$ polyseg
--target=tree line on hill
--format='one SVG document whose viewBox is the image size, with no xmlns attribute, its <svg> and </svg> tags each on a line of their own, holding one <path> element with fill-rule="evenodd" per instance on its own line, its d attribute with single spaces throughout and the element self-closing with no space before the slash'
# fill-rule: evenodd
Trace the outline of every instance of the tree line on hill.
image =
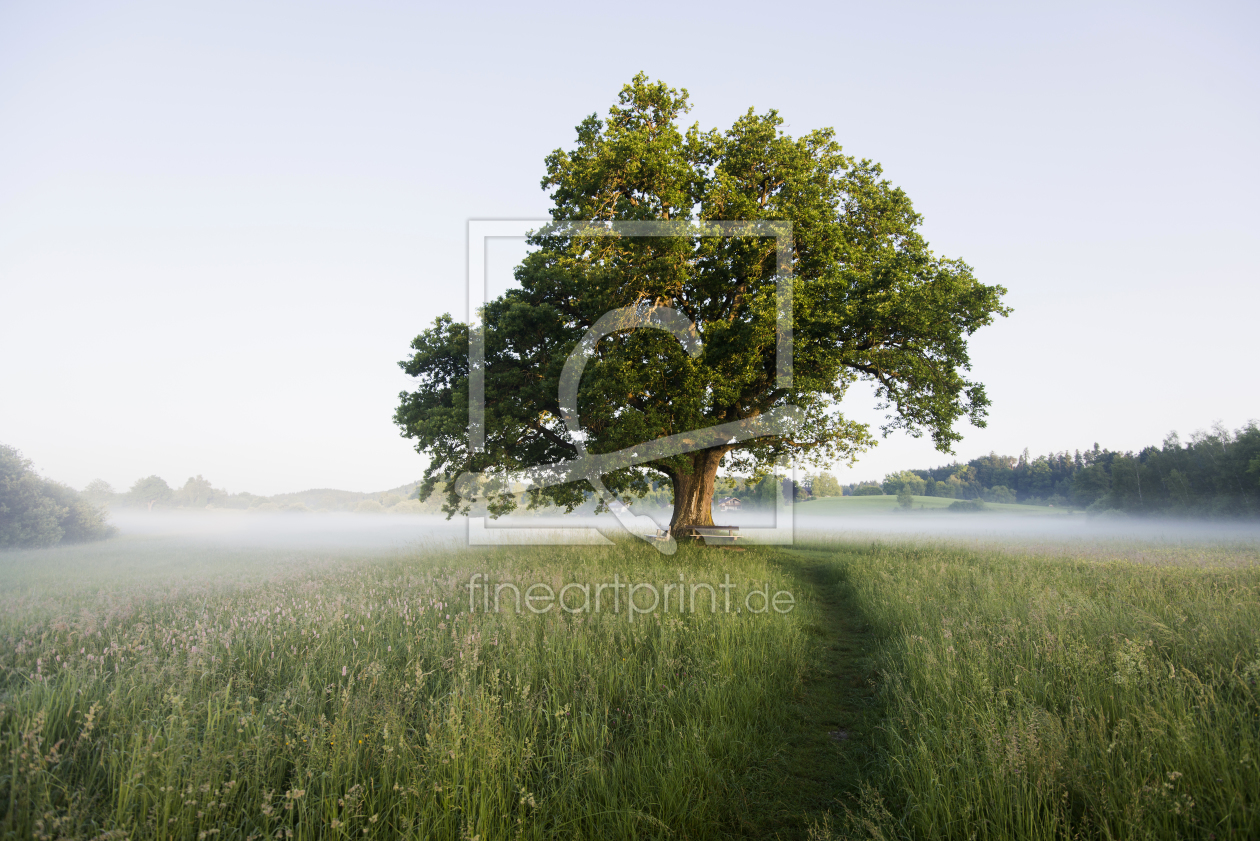
<svg viewBox="0 0 1260 841">
<path fill-rule="evenodd" d="M 1031 458 L 1027 450 L 1018 457 L 993 454 L 931 469 L 901 471 L 887 475 L 882 483 L 868 482 L 844 486 L 845 495 L 898 494 L 908 489 L 911 494 L 993 502 L 1074 507 L 1094 512 L 1118 511 L 1127 513 L 1178 516 L 1260 516 L 1260 429 L 1254 421 L 1232 432 L 1218 423 L 1210 432 L 1195 432 L 1186 443 L 1173 431 L 1159 447 L 1148 446 L 1135 453 L 1100 449 L 1096 442 L 1092 450 L 1052 453 Z"/>
</svg>

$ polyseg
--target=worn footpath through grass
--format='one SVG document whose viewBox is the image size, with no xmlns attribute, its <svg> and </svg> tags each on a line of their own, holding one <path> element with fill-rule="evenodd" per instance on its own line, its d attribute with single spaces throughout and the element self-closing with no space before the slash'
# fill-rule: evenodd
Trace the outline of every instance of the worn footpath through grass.
<svg viewBox="0 0 1260 841">
<path fill-rule="evenodd" d="M 774 554 L 783 572 L 795 581 L 810 648 L 810 664 L 790 702 L 790 725 L 784 728 L 782 759 L 774 791 L 777 820 L 764 822 L 760 829 L 777 838 L 807 837 L 828 816 L 856 806 L 864 783 L 877 760 L 875 738 L 880 719 L 874 669 L 876 637 L 858 602 L 845 567 L 834 562 L 834 550 L 791 549 Z"/>
</svg>

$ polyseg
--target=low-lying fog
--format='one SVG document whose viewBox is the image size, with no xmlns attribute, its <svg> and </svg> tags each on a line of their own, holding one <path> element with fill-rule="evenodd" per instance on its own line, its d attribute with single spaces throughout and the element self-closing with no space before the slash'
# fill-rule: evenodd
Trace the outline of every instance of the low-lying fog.
<svg viewBox="0 0 1260 841">
<path fill-rule="evenodd" d="M 337 571 L 380 558 L 419 555 L 434 557 L 467 550 L 470 544 L 603 544 L 628 538 L 614 515 L 588 516 L 518 513 L 484 525 L 464 518 L 397 514 L 258 512 L 222 510 L 149 512 L 123 508 L 110 517 L 120 533 L 112 539 L 40 549 L 0 551 L 0 593 L 4 599 L 36 600 L 79 593 L 118 592 L 109 598 L 134 599 L 138 584 L 176 590 L 219 583 L 230 586 Z M 1204 566 L 1260 564 L 1260 523 L 1093 518 L 1080 514 L 1054 513 L 918 511 L 812 515 L 809 503 L 795 507 L 790 537 L 778 533 L 776 543 L 812 544 L 869 542 L 953 544 L 964 550 L 992 550 L 1094 560 Z M 753 530 L 773 526 L 775 511 L 715 512 L 718 524 L 739 526 L 743 535 L 756 542 Z M 650 514 L 660 524 L 668 523 L 669 511 L 632 508 L 632 515 Z"/>
<path fill-rule="evenodd" d="M 797 506 L 790 514 L 796 534 L 802 537 L 821 534 L 869 539 L 888 538 L 1029 541 L 1036 543 L 1132 540 L 1161 543 L 1260 543 L 1260 522 L 1095 517 L 1071 514 L 923 511 L 833 515 L 811 514 L 807 506 Z M 448 520 L 439 516 L 336 513 L 257 513 L 234 511 L 179 512 L 148 512 L 126 509 L 114 512 L 111 519 L 123 536 L 174 537 L 191 538 L 209 543 L 253 547 L 385 550 L 437 544 L 467 545 L 469 523 L 463 516 Z M 534 533 L 539 543 L 562 539 L 556 529 L 592 527 L 612 538 L 627 533 L 613 515 L 516 514 L 487 522 L 484 540 L 494 541 L 503 529 L 513 529 L 514 537 Z M 774 526 L 776 513 L 768 509 L 739 512 L 715 512 L 715 522 L 751 530 Z M 635 514 L 648 514 L 661 526 L 668 525 L 668 511 L 641 510 L 631 506 Z"/>
<path fill-rule="evenodd" d="M 109 520 L 123 536 L 172 537 L 196 538 L 211 543 L 224 543 L 250 547 L 313 547 L 383 549 L 402 547 L 416 543 L 453 542 L 465 536 L 468 526 L 461 520 L 447 520 L 438 516 L 366 514 L 343 512 L 284 512 L 266 513 L 228 510 L 202 511 L 147 511 L 131 509 L 113 511 Z"/>
</svg>

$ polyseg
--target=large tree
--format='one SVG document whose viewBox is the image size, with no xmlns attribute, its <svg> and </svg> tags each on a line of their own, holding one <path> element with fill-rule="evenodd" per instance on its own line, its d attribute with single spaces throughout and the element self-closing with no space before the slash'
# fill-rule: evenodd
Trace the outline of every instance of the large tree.
<svg viewBox="0 0 1260 841">
<path fill-rule="evenodd" d="M 416 391 L 402 393 L 395 420 L 429 460 L 419 498 L 442 486 L 447 513 L 469 510 L 455 483 L 461 474 L 503 475 L 580 456 L 579 443 L 592 454 L 611 453 L 652 440 L 723 424 L 754 421 L 784 407 L 799 407 L 795 421 L 772 436 L 713 442 L 699 450 L 614 470 L 601 478 L 610 492 L 625 497 L 640 495 L 661 480 L 673 486 L 672 527 L 710 524 L 714 481 L 720 467 L 756 474 L 786 456 L 818 463 L 852 459 L 873 442 L 867 426 L 846 419 L 839 409 L 847 389 L 858 379 L 874 381 L 882 408 L 891 409 L 883 429 L 929 434 L 943 452 L 961 437 L 953 427 L 963 415 L 982 427 L 988 402 L 982 385 L 967 379 L 969 334 L 1006 312 L 1003 287 L 980 284 L 964 262 L 934 256 L 918 230 L 921 220 L 905 193 L 885 180 L 878 164 L 845 156 L 829 128 L 791 138 L 776 111 L 745 113 L 726 132 L 679 128 L 677 119 L 689 109 L 687 94 L 639 75 L 624 88 L 605 120 L 593 114 L 578 126 L 576 148 L 549 154 L 542 186 L 551 191 L 553 224 L 530 237 L 533 249 L 514 273 L 520 286 L 487 304 L 483 313 L 485 449 L 473 450 L 468 443 L 469 327 L 444 315 L 415 339 L 403 370 L 420 380 Z M 725 220 L 791 224 L 794 374 L 790 389 L 776 375 L 776 240 L 769 236 L 591 236 L 578 224 L 666 220 L 704 223 Z M 627 306 L 684 317 L 692 324 L 690 349 L 664 329 L 628 329 L 603 337 L 588 353 L 576 401 L 584 439 L 576 443 L 559 401 L 564 363 L 603 315 Z M 592 489 L 587 481 L 531 489 L 529 504 L 579 505 Z M 505 487 L 484 484 L 491 514 L 503 514 L 517 504 Z"/>
<path fill-rule="evenodd" d="M 213 488 L 211 482 L 204 479 L 200 474 L 195 477 L 190 477 L 182 488 L 173 491 L 172 498 L 177 505 L 184 507 L 203 508 L 219 499 L 223 494 Z"/>
<path fill-rule="evenodd" d="M 133 505 L 146 506 L 148 510 L 152 511 L 155 504 L 165 504 L 172 499 L 174 492 L 162 477 L 152 475 L 137 480 L 128 492 L 128 499 Z"/>
</svg>

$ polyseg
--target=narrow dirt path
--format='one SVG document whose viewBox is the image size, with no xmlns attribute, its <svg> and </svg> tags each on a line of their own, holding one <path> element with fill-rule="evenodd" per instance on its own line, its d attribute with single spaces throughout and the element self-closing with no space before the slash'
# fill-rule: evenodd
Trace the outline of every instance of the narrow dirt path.
<svg viewBox="0 0 1260 841">
<path fill-rule="evenodd" d="M 787 736 L 778 800 L 783 812 L 772 837 L 801 839 L 827 812 L 841 816 L 846 804 L 852 806 L 862 781 L 868 777 L 874 757 L 873 732 L 879 720 L 873 676 L 874 636 L 858 606 L 835 551 L 788 549 L 783 551 L 783 568 L 798 580 L 812 614 L 807 630 L 817 643 L 814 664 L 793 706 L 796 729 Z"/>
</svg>

